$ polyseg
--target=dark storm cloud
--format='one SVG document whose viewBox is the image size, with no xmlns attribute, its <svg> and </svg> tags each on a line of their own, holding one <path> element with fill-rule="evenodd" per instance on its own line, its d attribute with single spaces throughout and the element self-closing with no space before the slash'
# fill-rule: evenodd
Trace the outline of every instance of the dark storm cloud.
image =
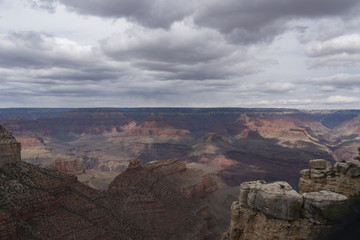
<svg viewBox="0 0 360 240">
<path fill-rule="evenodd" d="M 104 54 L 115 61 L 124 63 L 136 69 L 157 79 L 171 80 L 176 79 L 188 80 L 227 79 L 233 77 L 241 77 L 258 72 L 267 67 L 271 63 L 248 55 L 246 47 L 238 45 L 270 41 L 276 36 L 288 29 L 293 29 L 298 26 L 289 26 L 290 19 L 307 18 L 337 17 L 345 12 L 349 12 L 360 3 L 356 0 L 295 0 L 291 1 L 277 0 L 270 1 L 266 0 L 253 1 L 241 0 L 208 1 L 198 0 L 194 1 L 156 0 L 146 0 L 142 1 L 122 0 L 89 1 L 83 0 L 57 0 L 69 9 L 81 14 L 112 18 L 123 18 L 140 24 L 145 27 L 134 26 L 133 30 L 123 33 L 116 34 L 101 41 L 100 47 Z M 55 1 L 37 0 L 38 5 L 55 6 Z M 317 59 L 312 65 L 324 63 L 324 59 Z M 50 64 L 64 64 L 57 58 L 57 62 Z M 301 26 L 302 32 L 306 31 L 306 27 Z M 85 73 L 73 77 L 86 76 Z"/>
<path fill-rule="evenodd" d="M 288 21 L 297 18 L 318 18 L 332 16 L 340 16 L 345 12 L 350 11 L 353 7 L 358 5 L 360 1 L 354 0 L 346 0 L 342 1 L 334 0 L 295 0 L 291 1 L 283 0 L 274 0 L 270 1 L 266 0 L 253 1 L 241 0 L 225 0 L 223 1 L 213 1 L 209 4 L 205 3 L 205 7 L 201 8 L 195 18 L 197 24 L 218 29 L 221 32 L 227 35 L 233 41 L 241 43 L 251 43 L 261 41 L 271 40 L 277 35 L 281 33 L 287 28 Z"/>
<path fill-rule="evenodd" d="M 154 28 L 169 28 L 174 22 L 182 20 L 187 17 L 194 18 L 197 25 L 216 29 L 225 35 L 234 42 L 247 44 L 262 41 L 270 41 L 277 35 L 282 33 L 291 26 L 288 26 L 288 21 L 297 18 L 318 18 L 340 16 L 346 12 L 351 12 L 355 14 L 358 11 L 351 11 L 360 4 L 358 0 L 294 0 L 290 1 L 286 0 L 260 0 L 256 1 L 242 0 L 224 0 L 220 1 L 210 0 L 187 0 L 183 1 L 171 0 L 145 0 L 141 1 L 125 0 L 110 0 L 98 1 L 76 0 L 57 0 L 72 10 L 81 14 L 94 15 L 102 17 L 117 18 L 125 18 L 131 21 L 136 22 L 144 26 Z"/>
<path fill-rule="evenodd" d="M 200 62 L 209 62 L 221 58 L 230 54 L 234 50 L 234 46 L 225 43 L 221 35 L 214 31 L 207 29 L 199 29 L 179 23 L 173 26 L 168 31 L 162 29 L 154 30 L 150 30 L 142 28 L 137 28 L 130 32 L 115 35 L 101 42 L 101 48 L 107 55 L 119 61 L 126 61 L 134 59 L 150 59 L 156 62 L 179 63 L 187 64 L 191 65 Z"/>
<path fill-rule="evenodd" d="M 85 68 L 81 70 L 75 69 L 51 69 L 46 73 L 44 73 L 40 75 L 38 75 L 38 78 L 43 79 L 64 80 L 72 80 L 81 81 L 85 80 L 96 81 L 107 79 L 118 79 L 121 74 L 113 69 L 105 70 L 100 68 L 94 69 L 89 69 Z"/>
<path fill-rule="evenodd" d="M 359 81 L 360 51 L 358 28 L 360 19 L 359 0 L 200 0 L 102 0 L 23 0 L 31 3 L 24 8 L 22 3 L 6 0 L 9 6 L 16 6 L 8 16 L 5 10 L 0 12 L 7 19 L 9 27 L 0 29 L 0 74 L 2 82 L 0 86 L 0 106 L 5 107 L 9 105 L 50 106 L 131 106 L 240 106 L 245 107 L 328 106 L 358 106 Z M 344 74 L 335 74 L 334 66 L 341 69 Z M 5 32 L 27 29 L 31 32 Z M 21 21 L 14 17 L 23 13 Z M 304 63 L 308 60 L 311 69 Z M 74 26 L 67 26 L 73 20 Z M 82 45 L 85 41 L 92 45 Z M 331 75 L 323 78 L 313 77 Z M 42 31 L 53 34 L 38 33 Z"/>
<path fill-rule="evenodd" d="M 195 1 L 187 0 L 180 1 L 174 0 L 143 0 L 139 1 L 129 0 L 106 0 L 100 1 L 78 0 L 58 0 L 62 3 L 67 6 L 69 10 L 75 11 L 81 14 L 94 15 L 102 17 L 119 18 L 126 18 L 147 27 L 155 28 L 160 27 L 167 28 L 174 22 L 180 20 L 189 15 L 195 10 Z"/>
<path fill-rule="evenodd" d="M 218 79 L 226 79 L 230 77 L 239 77 L 257 72 L 271 63 L 265 60 L 261 60 L 249 56 L 246 49 L 229 43 L 216 31 L 206 28 L 200 28 L 184 23 L 174 23 L 169 30 L 162 29 L 152 30 L 144 28 L 136 28 L 129 32 L 114 35 L 100 42 L 101 48 L 106 55 L 117 61 L 130 63 L 134 67 L 146 71 L 158 79 L 172 80 L 172 79 L 195 80 Z"/>
</svg>

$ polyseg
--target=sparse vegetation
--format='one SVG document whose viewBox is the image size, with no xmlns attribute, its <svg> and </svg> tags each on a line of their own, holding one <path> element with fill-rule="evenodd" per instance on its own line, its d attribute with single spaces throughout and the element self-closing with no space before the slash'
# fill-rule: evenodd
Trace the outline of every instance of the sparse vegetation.
<svg viewBox="0 0 360 240">
<path fill-rule="evenodd" d="M 360 161 L 360 146 L 358 149 L 358 156 L 355 158 Z"/>
</svg>

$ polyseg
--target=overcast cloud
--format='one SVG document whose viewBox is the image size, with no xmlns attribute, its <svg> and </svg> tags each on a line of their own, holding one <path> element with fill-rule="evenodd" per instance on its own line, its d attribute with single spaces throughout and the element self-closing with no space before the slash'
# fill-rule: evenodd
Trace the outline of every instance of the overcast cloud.
<svg viewBox="0 0 360 240">
<path fill-rule="evenodd" d="M 265 107 L 316 108 L 360 108 L 360 33 L 360 2 L 356 0 L 261 0 L 257 1 L 241 0 L 142 0 L 0 0 L 0 107 L 98 107 L 102 106 L 125 107 L 155 106 L 166 107 Z"/>
</svg>

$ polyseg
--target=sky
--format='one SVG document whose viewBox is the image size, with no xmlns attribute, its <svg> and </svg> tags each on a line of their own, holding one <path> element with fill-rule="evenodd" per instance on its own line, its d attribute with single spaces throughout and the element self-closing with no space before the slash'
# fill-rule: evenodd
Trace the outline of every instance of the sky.
<svg viewBox="0 0 360 240">
<path fill-rule="evenodd" d="M 21 107 L 249 107 L 315 109 L 360 109 L 360 0 L 354 0 L 149 0 L 0 0 L 0 108 Z"/>
</svg>

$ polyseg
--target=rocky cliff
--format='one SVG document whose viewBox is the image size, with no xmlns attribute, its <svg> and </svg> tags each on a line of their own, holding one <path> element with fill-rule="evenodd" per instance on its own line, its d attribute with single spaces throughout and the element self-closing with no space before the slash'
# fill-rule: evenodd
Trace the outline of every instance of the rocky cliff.
<svg viewBox="0 0 360 240">
<path fill-rule="evenodd" d="M 310 161 L 310 169 L 306 169 L 301 171 L 302 176 L 299 181 L 299 189 L 300 193 L 322 191 L 320 190 L 325 190 L 334 192 L 349 196 L 360 192 L 360 161 L 356 160 L 349 161 L 345 161 L 337 162 L 333 167 L 329 162 L 319 159 Z"/>
<path fill-rule="evenodd" d="M 110 209 L 105 208 L 102 202 L 103 197 L 102 194 L 78 182 L 76 177 L 55 171 L 47 170 L 19 161 L 13 163 L 9 163 L 0 167 L 0 239 L 95 239 L 130 239 L 130 236 L 146 236 L 141 230 L 136 230 L 136 226 L 131 226 L 121 220 L 121 216 L 114 216 Z"/>
<path fill-rule="evenodd" d="M 212 235 L 208 227 L 208 223 L 210 216 L 210 209 L 207 201 L 203 201 L 199 198 L 205 198 L 207 193 L 206 190 L 215 187 L 207 182 L 211 182 L 206 175 L 202 178 L 197 175 L 191 179 L 195 181 L 191 184 L 189 178 L 187 183 L 181 179 L 192 175 L 191 170 L 187 169 L 184 163 L 174 159 L 170 160 L 152 162 L 142 166 L 137 158 L 131 161 L 127 170 L 118 176 L 109 186 L 108 194 L 110 199 L 118 199 L 122 201 L 123 205 L 108 203 L 115 215 L 124 211 L 132 212 L 131 218 L 128 222 L 134 222 L 141 225 L 146 232 L 151 232 L 151 236 L 147 239 L 203 239 Z M 184 191 L 184 184 L 189 188 L 191 188 L 193 193 L 198 193 L 191 195 Z M 198 184 L 203 187 L 197 189 Z"/>
<path fill-rule="evenodd" d="M 217 190 L 216 182 L 208 175 L 195 174 L 186 168 L 185 164 L 177 160 L 157 161 L 144 166 L 136 159 L 131 161 L 126 171 L 119 175 L 109 186 L 108 191 L 97 191 L 78 182 L 76 177 L 53 170 L 40 168 L 20 161 L 20 146 L 8 131 L 1 127 L 1 142 L 2 146 L 0 158 L 0 239 L 125 239 L 214 239 L 214 232 L 209 231 L 209 222 L 211 215 L 207 195 Z M 199 178 L 201 186 L 200 193 L 189 196 L 183 193 L 184 184 L 188 187 L 198 184 Z M 177 181 L 188 176 L 193 176 L 192 182 Z"/>
<path fill-rule="evenodd" d="M 16 162 L 20 161 L 21 157 L 21 145 L 16 140 L 5 128 L 0 125 L 0 167 L 5 164 L 8 163 Z"/>
<path fill-rule="evenodd" d="M 334 222 L 334 217 L 331 212 L 334 206 L 339 206 L 347 200 L 349 196 L 359 192 L 360 183 L 360 179 L 359 175 L 360 167 L 359 161 L 353 161 L 336 163 L 334 167 L 328 161 L 320 159 L 309 161 L 310 169 L 302 171 L 302 177 L 299 184 L 300 194 L 293 190 L 289 184 L 285 182 L 264 183 L 266 181 L 259 181 L 245 182 L 240 185 L 240 192 L 238 200 L 232 204 L 231 209 L 232 216 L 230 225 L 227 231 L 222 236 L 222 240 L 283 239 L 297 240 L 301 239 L 305 240 L 318 239 L 319 237 L 327 234 L 338 226 L 339 222 Z"/>
</svg>

